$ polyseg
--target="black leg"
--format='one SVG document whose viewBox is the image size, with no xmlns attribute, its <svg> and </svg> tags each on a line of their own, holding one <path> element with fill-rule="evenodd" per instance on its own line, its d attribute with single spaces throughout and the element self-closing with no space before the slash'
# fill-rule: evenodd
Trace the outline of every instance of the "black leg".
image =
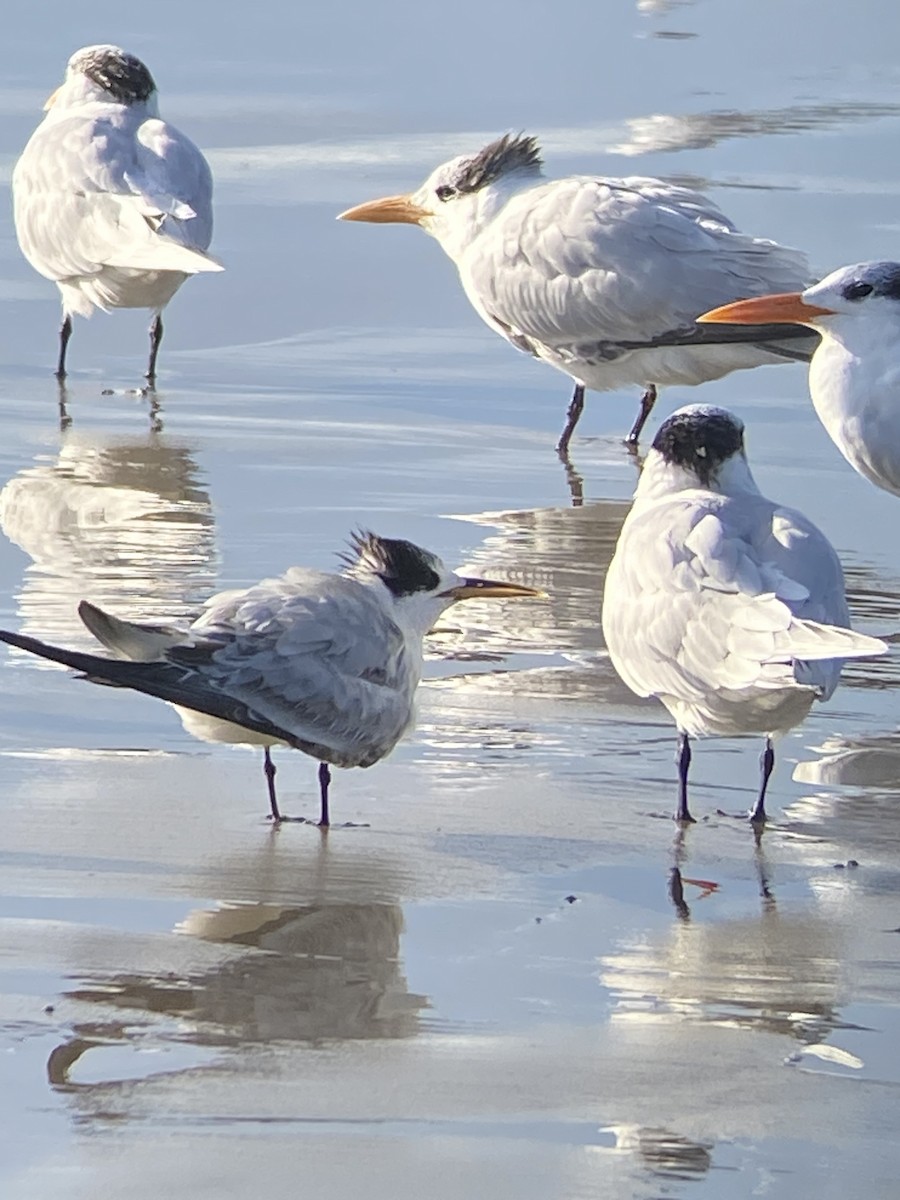
<svg viewBox="0 0 900 1200">
<path fill-rule="evenodd" d="M 264 749 L 264 771 L 267 782 L 271 814 L 271 818 L 276 824 L 280 823 L 282 819 L 277 802 L 275 784 L 276 767 L 272 761 L 270 753 L 270 749 L 267 745 Z"/>
<path fill-rule="evenodd" d="M 576 383 L 567 413 L 566 423 L 556 447 L 559 455 L 564 458 L 567 456 L 571 437 L 583 411 L 585 389 L 582 384 Z"/>
<path fill-rule="evenodd" d="M 775 757 L 771 739 L 767 737 L 764 750 L 760 757 L 760 789 L 756 803 L 749 815 L 749 820 L 755 824 L 764 825 L 767 819 L 765 808 L 765 798 L 767 787 L 774 765 Z"/>
<path fill-rule="evenodd" d="M 66 376 L 65 364 L 67 347 L 72 331 L 72 323 L 70 315 L 66 314 L 60 327 L 59 340 L 59 352 L 57 368 L 55 373 L 58 380 L 63 380 Z"/>
<path fill-rule="evenodd" d="M 156 379 L 156 365 L 159 348 L 163 335 L 163 325 L 160 313 L 157 313 L 150 327 L 150 354 L 146 378 L 149 384 L 154 384 Z"/>
<path fill-rule="evenodd" d="M 319 780 L 321 803 L 320 820 L 319 824 L 321 828 L 329 828 L 330 822 L 328 792 L 331 779 L 330 771 L 327 763 L 322 762 L 319 766 L 318 776 Z"/>
<path fill-rule="evenodd" d="M 655 385 L 651 384 L 646 387 L 641 399 L 639 412 L 631 429 L 626 439 L 626 443 L 630 445 L 636 445 L 657 399 L 657 390 Z"/>
<path fill-rule="evenodd" d="M 694 823 L 694 819 L 691 815 L 688 807 L 687 788 L 688 774 L 692 758 L 689 739 L 687 733 L 681 733 L 679 739 L 679 746 L 676 759 L 678 765 L 679 783 L 679 796 L 676 820 L 682 823 Z"/>
</svg>

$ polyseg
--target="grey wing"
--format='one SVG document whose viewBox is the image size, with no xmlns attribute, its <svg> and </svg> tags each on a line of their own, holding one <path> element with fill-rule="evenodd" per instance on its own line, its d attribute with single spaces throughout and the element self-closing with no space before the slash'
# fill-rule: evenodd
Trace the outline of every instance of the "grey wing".
<svg viewBox="0 0 900 1200">
<path fill-rule="evenodd" d="M 344 577 L 297 570 L 238 594 L 232 593 L 212 602 L 206 614 L 190 629 L 195 644 L 171 648 L 166 661 L 195 668 L 205 683 L 308 744 L 328 748 L 337 763 L 368 765 L 388 752 L 412 722 L 414 695 L 420 668 L 416 649 L 408 646 L 398 626 L 368 589 Z"/>
<path fill-rule="evenodd" d="M 474 242 L 460 266 L 462 280 L 473 303 L 493 327 L 552 346 L 599 341 L 609 347 L 606 357 L 615 357 L 620 343 L 628 349 L 665 342 L 677 333 L 697 340 L 693 320 L 710 306 L 734 299 L 805 287 L 811 276 L 803 253 L 739 233 L 716 208 L 697 193 L 651 180 L 622 180 L 576 177 L 547 184 L 512 199 L 494 223 Z"/>
<path fill-rule="evenodd" d="M 779 527 L 779 537 L 786 537 L 781 510 L 763 500 L 744 509 L 722 499 L 703 502 L 680 498 L 645 507 L 628 517 L 607 577 L 603 613 L 603 629 L 614 665 L 630 688 L 640 695 L 670 696 L 686 702 L 699 701 L 712 692 L 805 685 L 827 692 L 836 682 L 832 657 L 878 652 L 873 641 L 836 628 L 840 604 L 819 600 L 815 564 L 820 548 L 809 554 L 808 585 L 795 578 L 795 553 L 788 544 L 772 555 L 766 530 Z"/>
<path fill-rule="evenodd" d="M 165 260 L 166 241 L 204 250 L 211 235 L 210 186 L 204 182 L 204 169 L 182 145 L 178 153 L 189 163 L 182 180 L 168 179 L 168 193 L 153 175 L 154 145 L 165 139 L 152 127 L 148 147 L 136 140 L 141 129 L 108 121 L 71 118 L 39 126 L 13 170 L 15 228 L 23 254 L 44 277 L 57 280 L 94 274 L 106 265 L 128 265 L 131 254 L 134 266 L 192 270 L 191 264 Z M 176 194 L 181 186 L 190 199 L 179 199 Z M 158 245 L 159 263 L 149 261 Z M 160 208 L 166 196 L 171 213 Z M 162 126 L 162 122 L 145 122 L 149 127 Z M 188 218 L 188 208 L 198 214 Z"/>
<path fill-rule="evenodd" d="M 126 175 L 129 186 L 162 215 L 160 232 L 184 245 L 201 251 L 208 249 L 213 229 L 212 195 L 213 183 L 209 164 L 198 147 L 175 127 L 160 120 L 147 120 L 137 131 L 136 164 Z"/>
</svg>

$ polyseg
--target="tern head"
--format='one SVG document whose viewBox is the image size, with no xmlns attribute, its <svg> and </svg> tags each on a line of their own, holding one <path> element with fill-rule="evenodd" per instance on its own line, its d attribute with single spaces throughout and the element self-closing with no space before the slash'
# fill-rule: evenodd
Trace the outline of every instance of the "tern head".
<svg viewBox="0 0 900 1200">
<path fill-rule="evenodd" d="M 855 330 L 868 331 L 869 335 L 881 340 L 889 330 L 900 331 L 900 262 L 874 261 L 840 268 L 801 293 L 784 293 L 740 301 L 713 310 L 698 318 L 701 323 L 758 324 L 805 324 L 826 336 L 843 340 Z"/>
<path fill-rule="evenodd" d="M 542 159 L 537 139 L 521 133 L 502 135 L 474 154 L 456 157 L 436 168 L 415 193 L 385 197 L 359 205 L 340 214 L 338 219 L 363 222 L 417 224 L 437 238 L 451 257 L 456 255 L 505 202 L 510 193 L 541 178 Z"/>
<path fill-rule="evenodd" d="M 385 597 L 393 618 L 403 627 L 425 635 L 443 611 L 458 601 L 476 597 L 493 598 L 540 597 L 545 594 L 536 589 L 513 583 L 461 576 L 451 570 L 434 554 L 406 540 L 383 538 L 366 530 L 351 535 L 350 552 L 342 556 L 346 566 L 345 574 L 364 584 L 386 590 Z"/>
<path fill-rule="evenodd" d="M 678 409 L 660 426 L 644 465 L 636 493 L 639 498 L 698 488 L 728 494 L 739 492 L 758 492 L 746 461 L 743 438 L 744 425 L 733 413 L 715 406 L 695 404 Z"/>
<path fill-rule="evenodd" d="M 76 51 L 68 61 L 64 83 L 47 99 L 45 110 L 55 109 L 61 110 L 80 104 L 104 102 L 130 106 L 136 104 L 153 105 L 155 101 L 156 85 L 150 71 L 140 59 L 113 45 L 92 45 Z"/>
</svg>

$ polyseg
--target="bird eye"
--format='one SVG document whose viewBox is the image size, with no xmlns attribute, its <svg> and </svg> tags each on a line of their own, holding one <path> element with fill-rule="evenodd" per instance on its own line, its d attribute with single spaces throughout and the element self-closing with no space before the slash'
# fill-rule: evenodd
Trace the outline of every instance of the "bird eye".
<svg viewBox="0 0 900 1200">
<path fill-rule="evenodd" d="M 846 299 L 853 301 L 861 299 L 873 292 L 873 286 L 860 280 L 851 284 L 845 289 L 843 294 Z"/>
<path fill-rule="evenodd" d="M 457 194 L 455 188 L 449 185 L 441 185 L 436 190 L 435 194 L 440 201 L 445 202 Z"/>
</svg>

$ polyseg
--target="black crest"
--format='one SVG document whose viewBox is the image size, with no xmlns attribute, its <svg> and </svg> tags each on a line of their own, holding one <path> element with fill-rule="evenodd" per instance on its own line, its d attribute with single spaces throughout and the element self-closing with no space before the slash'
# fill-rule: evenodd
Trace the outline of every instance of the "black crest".
<svg viewBox="0 0 900 1200">
<path fill-rule="evenodd" d="M 125 104 L 146 101 L 157 88 L 149 70 L 140 59 L 116 47 L 108 46 L 99 46 L 90 48 L 73 60 L 72 69 L 80 71 L 110 95 L 114 101 Z"/>
<path fill-rule="evenodd" d="M 505 134 L 486 146 L 473 157 L 461 164 L 459 174 L 453 181 L 456 192 L 472 194 L 508 173 L 523 169 L 538 171 L 542 165 L 541 150 L 535 137 L 521 134 Z"/>
<path fill-rule="evenodd" d="M 696 475 L 701 484 L 707 487 L 720 465 L 743 449 L 743 426 L 740 421 L 724 409 L 698 405 L 672 415 L 660 426 L 653 443 L 653 449 L 660 453 L 666 462 L 678 465 Z"/>
<path fill-rule="evenodd" d="M 440 582 L 440 576 L 435 568 L 436 561 L 433 555 L 412 543 L 405 540 L 383 538 L 369 531 L 359 531 L 351 535 L 350 542 L 351 552 L 341 556 L 344 562 L 354 570 L 374 573 L 379 576 L 394 596 L 398 597 L 435 590 Z"/>
</svg>

